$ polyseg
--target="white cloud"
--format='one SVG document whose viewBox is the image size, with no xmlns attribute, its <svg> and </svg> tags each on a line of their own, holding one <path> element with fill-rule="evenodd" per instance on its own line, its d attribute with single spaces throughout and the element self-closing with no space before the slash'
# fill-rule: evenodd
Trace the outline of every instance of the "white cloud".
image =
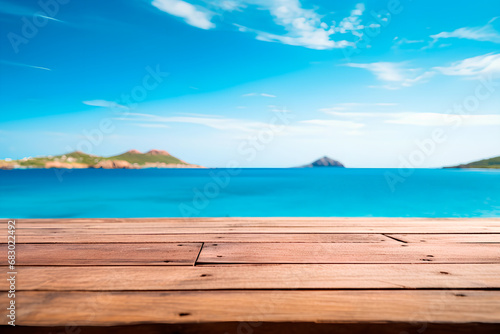
<svg viewBox="0 0 500 334">
<path fill-rule="evenodd" d="M 381 117 L 394 115 L 392 113 L 388 113 L 370 112 L 347 112 L 329 111 L 324 112 L 326 113 L 335 116 L 337 116 L 345 118 L 355 118 L 376 117 Z"/>
<path fill-rule="evenodd" d="M 164 124 L 150 123 L 135 123 L 136 126 L 147 128 L 170 128 L 169 126 Z"/>
<path fill-rule="evenodd" d="M 399 104 L 395 103 L 375 103 L 372 105 L 381 106 L 395 106 Z"/>
<path fill-rule="evenodd" d="M 437 67 L 433 68 L 445 75 L 456 76 L 474 76 L 491 73 L 500 72 L 500 54 L 490 54 L 492 53 L 483 55 L 469 58 L 459 61 L 457 61 L 446 67 Z"/>
<path fill-rule="evenodd" d="M 276 96 L 272 94 L 264 93 L 246 93 L 248 94 L 243 94 L 242 97 L 259 96 L 265 97 L 276 98 Z"/>
<path fill-rule="evenodd" d="M 346 34 L 361 38 L 365 27 L 360 20 L 366 7 L 361 3 L 357 4 L 347 17 L 342 18 L 338 24 L 334 21 L 329 21 L 324 17 L 331 14 L 322 15 L 316 12 L 317 8 L 309 9 L 303 7 L 300 0 L 229 0 L 217 1 L 204 1 L 211 8 L 221 16 L 226 12 L 243 12 L 251 6 L 261 11 L 268 11 L 276 25 L 285 30 L 282 34 L 257 29 L 248 24 L 248 19 L 232 23 L 241 31 L 255 34 L 257 40 L 286 44 L 320 50 L 338 48 L 355 47 L 355 42 L 342 39 L 333 39 L 334 35 L 338 36 Z M 214 13 L 206 8 L 197 5 L 193 5 L 186 1 L 176 0 L 153 0 L 152 5 L 172 15 L 183 18 L 189 24 L 204 29 L 216 27 L 211 20 Z M 380 26 L 372 22 L 368 27 L 373 28 Z M 245 21 L 245 25 L 240 24 Z M 230 18 L 235 19 L 234 15 Z"/>
<path fill-rule="evenodd" d="M 392 47 L 393 49 L 397 49 L 401 47 L 402 45 L 411 44 L 418 44 L 426 42 L 423 40 L 410 40 L 406 38 L 403 38 L 395 37 L 394 40 L 395 41 Z"/>
<path fill-rule="evenodd" d="M 484 26 L 480 27 L 466 27 L 460 28 L 450 32 L 443 32 L 430 36 L 433 40 L 430 45 L 431 46 L 435 43 L 440 39 L 445 38 L 454 38 L 467 39 L 479 41 L 487 41 L 495 43 L 500 43 L 500 33 L 496 30 L 494 28 L 491 23 L 493 23 L 497 19 L 496 17 L 491 20 Z"/>
<path fill-rule="evenodd" d="M 219 130 L 232 131 L 251 132 L 268 126 L 268 124 L 261 122 L 247 120 L 226 118 L 219 116 L 210 115 L 190 116 L 175 116 L 167 117 L 150 114 L 128 113 L 125 115 L 133 117 L 123 117 L 115 118 L 115 120 L 129 121 L 133 121 L 135 125 L 144 127 L 144 124 L 151 124 L 153 123 L 158 124 L 179 123 L 184 123 L 201 125 Z"/>
<path fill-rule="evenodd" d="M 356 36 L 361 37 L 363 33 L 359 32 L 365 28 L 361 21 L 361 17 L 365 9 L 365 5 L 362 3 L 360 3 L 355 6 L 355 9 L 351 11 L 350 16 L 345 18 L 341 20 L 338 26 L 334 28 L 334 32 L 338 32 L 343 34 L 349 32 L 353 33 Z M 373 28 L 381 26 L 377 24 L 373 24 L 369 26 Z"/>
<path fill-rule="evenodd" d="M 260 7 L 269 11 L 277 25 L 284 27 L 287 33 L 283 35 L 275 34 L 235 24 L 241 32 L 252 32 L 256 34 L 256 39 L 269 42 L 278 42 L 284 44 L 305 47 L 320 50 L 336 48 L 343 48 L 349 46 L 355 46 L 354 42 L 349 42 L 345 40 L 334 40 L 330 38 L 336 31 L 344 33 L 360 30 L 359 17 L 364 9 L 364 5 L 360 4 L 351 12 L 351 16 L 342 20 L 339 26 L 335 27 L 334 21 L 331 25 L 321 19 L 323 17 L 311 9 L 306 9 L 302 7 L 300 1 L 296 0 L 257 0 L 246 2 L 258 4 Z"/>
<path fill-rule="evenodd" d="M 189 25 L 203 29 L 210 29 L 215 27 L 215 24 L 211 22 L 212 13 L 204 8 L 199 6 L 195 6 L 187 2 L 179 0 L 153 0 L 152 5 L 160 10 L 172 15 L 182 18 Z"/>
<path fill-rule="evenodd" d="M 348 63 L 347 66 L 365 69 L 373 73 L 381 81 L 391 82 L 392 84 L 380 86 L 383 88 L 390 89 L 398 89 L 402 87 L 409 87 L 417 83 L 426 81 L 435 74 L 433 71 L 423 71 L 419 69 L 404 68 L 404 63 L 378 62 L 373 63 L 368 63 L 364 64 L 360 63 Z"/>
<path fill-rule="evenodd" d="M 344 107 L 329 107 L 327 108 L 320 108 L 319 111 L 326 112 L 330 112 L 342 110 L 346 110 L 348 108 Z"/>
<path fill-rule="evenodd" d="M 457 117 L 460 117 L 460 126 L 500 126 L 500 115 L 496 114 L 468 115 L 446 114 L 427 112 L 363 112 L 341 111 L 326 111 L 325 113 L 331 115 L 340 120 L 331 121 L 331 124 L 343 124 L 348 127 L 350 126 L 354 129 L 357 124 L 362 121 L 367 122 L 371 125 L 378 123 L 417 126 L 444 127 L 457 125 Z M 314 124 L 330 124 L 330 120 L 316 120 L 307 122 Z"/>
<path fill-rule="evenodd" d="M 427 71 L 413 78 L 407 78 L 403 80 L 402 85 L 402 86 L 407 87 L 409 87 L 417 83 L 420 83 L 425 82 L 433 76 L 434 76 L 435 72 L 431 71 Z"/>
<path fill-rule="evenodd" d="M 226 11 L 240 11 L 247 6 L 240 1 L 238 0 L 216 0 L 211 2 L 210 3 L 210 4 L 219 8 Z"/>
<path fill-rule="evenodd" d="M 403 113 L 391 114 L 392 119 L 385 120 L 385 123 L 412 125 L 421 126 L 450 126 L 455 125 L 452 117 L 457 115 L 452 115 L 437 113 L 424 113 L 407 112 Z M 489 114 L 489 115 L 476 115 L 463 115 L 462 118 L 463 121 L 462 126 L 479 126 L 500 125 L 500 115 Z"/>
<path fill-rule="evenodd" d="M 390 124 L 394 124 L 420 126 L 456 126 L 456 114 L 430 113 L 408 112 L 342 112 L 333 111 L 325 113 L 341 118 L 357 120 L 362 119 L 376 119 L 380 122 Z M 476 114 L 472 115 L 461 115 L 461 126 L 479 126 L 500 125 L 500 115 L 494 114 Z"/>
<path fill-rule="evenodd" d="M 128 109 L 128 107 L 117 103 L 113 101 L 101 100 L 92 100 L 88 101 L 83 101 L 83 103 L 90 106 L 94 106 L 108 108 L 117 108 Z"/>
<path fill-rule="evenodd" d="M 353 102 L 349 102 L 347 103 L 340 103 L 337 105 L 348 107 L 352 107 L 369 106 L 394 106 L 398 104 L 396 103 L 369 103 Z"/>
<path fill-rule="evenodd" d="M 358 108 L 363 107 L 383 107 L 396 106 L 399 104 L 395 103 L 367 103 L 352 102 L 348 103 L 339 103 L 335 106 L 333 107 L 321 108 L 317 110 L 327 113 L 331 113 L 333 114 L 339 111 L 349 110 Z"/>
<path fill-rule="evenodd" d="M 268 107 L 271 112 L 282 113 L 287 112 L 285 113 L 292 112 L 285 107 L 287 106 L 280 106 L 272 105 L 268 105 Z"/>
<path fill-rule="evenodd" d="M 358 129 L 364 127 L 364 124 L 351 121 L 338 120 L 326 119 L 315 119 L 311 120 L 305 120 L 300 122 L 300 123 L 312 125 L 316 125 L 337 128 L 348 129 L 355 130 L 353 129 Z"/>
<path fill-rule="evenodd" d="M 359 63 L 348 63 L 347 66 L 369 70 L 371 72 L 380 80 L 385 81 L 393 81 L 397 82 L 405 80 L 402 73 L 401 74 L 401 69 L 399 64 L 395 63 L 385 62 L 378 62 L 374 63 L 363 64 Z"/>
</svg>

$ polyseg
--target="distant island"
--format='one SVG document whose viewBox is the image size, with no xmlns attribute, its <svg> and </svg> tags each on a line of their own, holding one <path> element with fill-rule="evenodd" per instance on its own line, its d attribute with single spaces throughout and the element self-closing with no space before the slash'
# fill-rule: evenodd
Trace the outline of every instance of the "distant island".
<svg viewBox="0 0 500 334">
<path fill-rule="evenodd" d="M 84 153 L 80 151 L 77 151 L 66 154 L 54 156 L 30 157 L 17 160 L 9 160 L 11 159 L 0 160 L 0 169 L 31 168 L 61 168 L 72 169 L 91 168 L 114 169 L 128 169 L 151 168 L 205 168 L 201 166 L 187 163 L 171 155 L 167 152 L 163 150 L 151 150 L 145 153 L 135 150 L 130 150 L 126 152 L 115 156 L 107 157 L 103 157 Z"/>
<path fill-rule="evenodd" d="M 145 153 L 135 150 L 131 150 L 115 156 L 105 157 L 89 154 L 80 151 L 76 151 L 61 155 L 51 156 L 29 157 L 17 160 L 6 159 L 0 161 L 0 169 L 18 169 L 39 168 L 46 169 L 53 168 L 76 169 L 92 168 L 99 169 L 130 169 L 153 168 L 206 168 L 202 166 L 188 163 L 173 156 L 166 151 L 153 149 Z M 491 158 L 454 166 L 442 167 L 446 169 L 457 168 L 500 169 L 500 156 Z M 325 156 L 316 160 L 309 164 L 296 167 L 297 168 L 312 168 L 323 167 L 346 168 L 341 162 Z"/>
<path fill-rule="evenodd" d="M 307 165 L 301 166 L 301 168 L 321 167 L 330 167 L 345 168 L 345 166 L 340 162 L 336 160 L 330 158 L 326 156 L 323 157 Z"/>
<path fill-rule="evenodd" d="M 465 164 L 461 164 L 456 166 L 444 167 L 445 168 L 490 168 L 496 169 L 500 168 L 500 156 L 492 158 L 481 160 Z"/>
</svg>

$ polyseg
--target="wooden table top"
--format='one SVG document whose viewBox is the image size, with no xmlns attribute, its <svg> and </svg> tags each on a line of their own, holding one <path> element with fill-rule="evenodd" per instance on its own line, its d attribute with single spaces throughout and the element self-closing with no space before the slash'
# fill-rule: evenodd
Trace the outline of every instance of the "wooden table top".
<svg viewBox="0 0 500 334">
<path fill-rule="evenodd" d="M 46 333 L 69 325 L 104 332 L 107 325 L 123 332 L 148 328 L 153 325 L 163 326 L 161 332 L 231 332 L 238 333 L 283 332 L 279 324 L 287 324 L 287 330 L 326 332 L 349 326 L 348 332 L 365 332 L 368 326 L 388 326 L 377 328 L 378 332 L 416 332 L 423 323 L 427 329 L 443 332 L 454 326 L 479 332 L 500 332 L 500 219 L 354 218 L 144 218 L 140 219 L 16 219 L 15 237 L 16 241 L 16 325 Z M 7 325 L 9 320 L 5 315 L 8 304 L 9 282 L 3 278 L 0 282 L 2 315 L 0 324 Z M 6 276 L 9 270 L 7 259 L 7 232 L 0 238 L 0 265 Z M 2 220 L 2 230 L 7 231 L 7 220 Z"/>
</svg>

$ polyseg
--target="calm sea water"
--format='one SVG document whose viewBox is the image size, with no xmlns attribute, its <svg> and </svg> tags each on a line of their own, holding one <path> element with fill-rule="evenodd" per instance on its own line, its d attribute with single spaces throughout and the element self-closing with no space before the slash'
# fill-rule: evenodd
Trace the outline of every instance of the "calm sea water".
<svg viewBox="0 0 500 334">
<path fill-rule="evenodd" d="M 500 217 L 500 170 L 454 170 L 424 169 L 416 170 L 410 175 L 400 175 L 397 169 L 349 169 L 317 168 L 313 169 L 243 169 L 238 172 L 225 169 L 195 169 L 91 170 L 0 170 L 0 217 L 19 218 L 128 217 L 294 216 L 367 216 L 406 217 Z M 395 185 L 387 181 L 388 174 Z"/>
</svg>

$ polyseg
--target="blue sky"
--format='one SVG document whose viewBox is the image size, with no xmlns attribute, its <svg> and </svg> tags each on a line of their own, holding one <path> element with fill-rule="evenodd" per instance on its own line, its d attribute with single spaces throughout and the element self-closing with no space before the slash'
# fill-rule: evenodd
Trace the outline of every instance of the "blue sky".
<svg viewBox="0 0 500 334">
<path fill-rule="evenodd" d="M 212 167 L 223 167 L 233 160 L 246 167 L 286 167 L 304 164 L 327 154 L 350 167 L 437 167 L 500 155 L 500 7 L 497 0 L 479 0 L 471 2 L 412 0 L 368 1 L 282 0 L 153 0 L 106 1 L 86 0 L 0 1 L 2 36 L 0 43 L 0 159 L 63 153 L 77 149 L 100 155 L 113 155 L 129 149 L 163 149 L 186 161 Z"/>
</svg>

